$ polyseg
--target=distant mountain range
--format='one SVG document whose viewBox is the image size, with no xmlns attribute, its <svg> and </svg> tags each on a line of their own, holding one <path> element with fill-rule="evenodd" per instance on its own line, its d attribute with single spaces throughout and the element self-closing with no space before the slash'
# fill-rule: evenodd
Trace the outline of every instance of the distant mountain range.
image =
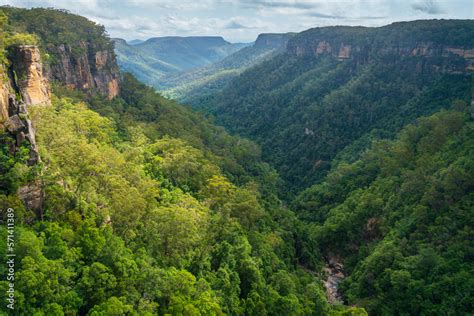
<svg viewBox="0 0 474 316">
<path fill-rule="evenodd" d="M 295 34 L 291 33 L 284 34 L 261 34 L 251 46 L 245 47 L 219 61 L 209 65 L 173 75 L 167 78 L 166 83 L 168 89 L 161 92 L 165 95 L 184 103 L 192 105 L 196 107 L 202 107 L 209 96 L 219 91 L 229 83 L 234 78 L 245 70 L 266 60 L 284 51 L 288 40 Z"/>
<path fill-rule="evenodd" d="M 221 37 L 168 37 L 152 38 L 146 41 L 134 40 L 127 42 L 122 39 L 113 39 L 115 43 L 115 50 L 120 67 L 123 71 L 132 73 L 141 81 L 155 88 L 165 95 L 185 103 L 196 105 L 203 103 L 208 96 L 221 89 L 232 79 L 246 69 L 259 63 L 285 50 L 287 42 L 295 34 L 288 33 L 284 34 L 260 34 L 254 43 L 229 43 Z"/>
<path fill-rule="evenodd" d="M 204 37 L 161 37 L 151 38 L 143 42 L 139 40 L 133 40 L 128 43 L 122 39 L 114 39 L 116 52 L 119 65 L 125 71 L 133 73 L 140 80 L 158 89 L 160 89 L 166 86 L 167 77 L 171 74 L 179 73 L 214 63 L 251 44 L 243 43 L 231 43 L 226 41 L 221 37 L 202 36 Z"/>
<path fill-rule="evenodd" d="M 125 42 L 130 45 L 135 45 L 140 44 L 144 42 L 144 40 L 136 39 L 132 40 Z"/>
</svg>

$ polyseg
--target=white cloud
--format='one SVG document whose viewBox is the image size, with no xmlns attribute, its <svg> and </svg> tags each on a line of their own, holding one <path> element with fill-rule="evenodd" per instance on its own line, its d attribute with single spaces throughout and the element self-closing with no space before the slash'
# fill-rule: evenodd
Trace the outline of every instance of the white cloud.
<svg viewBox="0 0 474 316">
<path fill-rule="evenodd" d="M 104 25 L 111 36 L 132 39 L 136 38 L 143 39 L 156 36 L 179 35 L 183 36 L 194 35 L 221 35 L 232 41 L 250 41 L 255 39 L 259 33 L 276 32 L 301 31 L 311 27 L 333 25 L 355 25 L 378 26 L 401 20 L 410 20 L 424 18 L 431 16 L 439 18 L 472 18 L 473 0 L 453 0 L 442 5 L 434 0 L 347 0 L 340 1 L 322 0 L 159 0 L 77 0 L 73 1 L 61 0 L 0 0 L 0 4 L 24 7 L 53 7 L 65 9 L 87 17 L 96 22 Z"/>
<path fill-rule="evenodd" d="M 429 14 L 439 14 L 444 13 L 444 11 L 441 7 L 439 3 L 432 0 L 424 0 L 422 1 L 417 1 L 411 5 L 412 8 L 417 11 L 423 12 Z"/>
</svg>

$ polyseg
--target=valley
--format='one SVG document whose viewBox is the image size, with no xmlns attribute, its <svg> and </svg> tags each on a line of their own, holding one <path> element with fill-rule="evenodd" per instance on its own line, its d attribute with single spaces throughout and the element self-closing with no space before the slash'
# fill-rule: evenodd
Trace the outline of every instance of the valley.
<svg viewBox="0 0 474 316">
<path fill-rule="evenodd" d="M 232 43 L 219 36 L 165 36 L 129 41 L 110 36 L 102 25 L 65 10 L 1 6 L 0 11 L 0 201 L 2 223 L 7 221 L 6 209 L 15 209 L 15 314 L 24 315 L 468 315 L 473 310 L 474 194 L 474 20 L 438 19 L 398 22 L 379 27 L 330 26 L 312 28 L 301 32 L 263 33 L 250 43 Z M 8 288 L 6 267 L 0 266 L 1 292 Z M 10 250 L 1 242 L 0 253 L 5 258 Z M 0 234 L 5 240 L 9 231 L 1 224 Z M 6 305 L 1 306 L 1 313 L 12 314 Z"/>
</svg>

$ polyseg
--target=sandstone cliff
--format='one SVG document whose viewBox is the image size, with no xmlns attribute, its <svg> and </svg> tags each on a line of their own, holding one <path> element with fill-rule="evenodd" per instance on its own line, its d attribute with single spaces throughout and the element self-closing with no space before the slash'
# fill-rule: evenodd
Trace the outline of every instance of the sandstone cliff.
<svg viewBox="0 0 474 316">
<path fill-rule="evenodd" d="M 29 158 L 27 162 L 28 165 L 33 165 L 39 162 L 40 158 L 35 138 L 35 130 L 31 121 L 28 115 L 28 107 L 47 104 L 51 103 L 49 82 L 43 71 L 43 66 L 41 62 L 41 57 L 37 46 L 18 46 L 11 48 L 8 55 L 9 61 L 9 67 L 6 65 L 0 65 L 0 78 L 1 82 L 0 91 L 0 128 L 4 129 L 13 139 L 9 149 L 13 153 L 18 150 L 26 142 L 29 148 Z M 35 211 L 40 215 L 43 201 L 43 193 L 40 183 L 34 182 L 19 188 L 18 194 L 25 204 L 28 209 Z"/>
<path fill-rule="evenodd" d="M 82 90 L 88 92 L 92 92 L 95 90 L 111 99 L 119 94 L 119 71 L 113 50 L 101 49 L 92 44 L 85 41 L 80 41 L 73 45 L 69 44 L 51 45 L 47 47 L 48 52 L 53 56 L 53 60 L 50 65 L 50 77 L 54 80 L 59 82 L 70 88 Z"/>
<path fill-rule="evenodd" d="M 51 103 L 49 82 L 45 75 L 38 47 L 29 45 L 27 46 L 19 46 L 11 48 L 8 56 L 10 65 L 8 70 L 4 64 L 0 68 L 0 78 L 2 82 L 0 89 L 0 113 L 1 117 L 0 121 L 1 127 L 7 131 L 15 140 L 15 144 L 11 150 L 14 151 L 21 146 L 24 141 L 29 142 L 30 152 L 29 166 L 37 163 L 40 159 L 35 140 L 35 131 L 32 123 L 28 117 L 28 107 L 38 105 L 47 104 Z"/>
<path fill-rule="evenodd" d="M 474 71 L 474 44 L 470 38 L 465 39 L 456 37 L 446 38 L 431 29 L 433 25 L 446 28 L 439 31 L 454 35 L 456 31 L 448 29 L 457 25 L 447 25 L 442 21 L 420 21 L 413 22 L 414 28 L 408 33 L 403 27 L 404 23 L 397 23 L 381 28 L 351 27 L 326 27 L 313 29 L 300 33 L 287 43 L 287 52 L 291 55 L 298 57 L 320 57 L 329 56 L 341 60 L 351 60 L 359 64 L 366 64 L 378 59 L 388 63 L 395 62 L 401 59 L 411 58 L 417 63 L 415 69 L 440 72 L 463 73 Z M 467 32 L 461 31 L 462 35 Z"/>
<path fill-rule="evenodd" d="M 37 46 L 27 45 L 29 46 L 19 46 L 14 49 L 10 55 L 11 63 L 11 69 L 15 74 L 14 82 L 22 98 L 23 102 L 27 105 L 32 105 L 50 103 L 50 89 L 48 81 L 43 70 L 43 66 L 41 62 L 40 52 Z"/>
<path fill-rule="evenodd" d="M 21 32 L 33 34 L 37 37 L 41 52 L 48 56 L 43 62 L 48 79 L 71 88 L 81 90 L 91 94 L 99 93 L 106 96 L 110 99 L 118 95 L 119 91 L 119 69 L 116 62 L 113 43 L 109 39 L 104 27 L 93 22 L 84 17 L 52 9 L 35 8 L 31 9 L 22 9 L 3 6 L 0 11 L 8 17 L 8 27 L 16 32 Z M 34 52 L 30 57 L 30 67 L 38 67 L 37 59 L 39 55 Z M 30 91 L 34 91 L 35 87 L 30 87 Z M 32 92 L 33 97 L 38 92 Z"/>
<path fill-rule="evenodd" d="M 0 129 L 4 129 L 4 125 L 5 121 L 9 118 L 8 111 L 9 103 L 8 99 L 10 91 L 10 87 L 6 73 L 5 67 L 2 65 L 0 65 Z"/>
</svg>

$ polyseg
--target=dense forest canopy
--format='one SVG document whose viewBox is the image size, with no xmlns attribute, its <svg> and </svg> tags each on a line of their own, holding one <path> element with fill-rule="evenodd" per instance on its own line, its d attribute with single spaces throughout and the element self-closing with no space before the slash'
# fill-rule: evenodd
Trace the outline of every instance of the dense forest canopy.
<svg viewBox="0 0 474 316">
<path fill-rule="evenodd" d="M 40 38 L 41 44 L 46 51 L 48 46 L 66 44 L 75 44 L 80 41 L 84 41 L 92 43 L 96 46 L 104 49 L 108 48 L 112 48 L 112 42 L 109 40 L 104 26 L 100 25 L 81 16 L 73 14 L 65 10 L 60 10 L 40 8 L 35 8 L 28 10 L 7 6 L 1 6 L 0 10 L 9 17 L 9 22 L 7 29 L 17 32 L 35 34 Z"/>
<path fill-rule="evenodd" d="M 56 82 L 51 106 L 30 107 L 30 116 L 37 128 L 37 140 L 42 159 L 40 164 L 29 167 L 24 164 L 30 148 L 25 144 L 20 151 L 10 152 L 11 137 L 2 131 L 0 197 L 1 209 L 15 208 L 17 237 L 16 306 L 18 313 L 32 315 L 74 315 L 170 314 L 177 315 L 269 314 L 276 315 L 336 313 L 345 311 L 344 307 L 331 307 L 327 302 L 321 281 L 315 274 L 298 265 L 295 236 L 302 236 L 297 231 L 303 229 L 293 213 L 284 207 L 277 197 L 278 175 L 269 165 L 261 161 L 259 147 L 252 142 L 230 135 L 200 115 L 164 98 L 129 75 L 125 73 L 121 80 L 121 95 L 109 101 L 101 95 L 69 90 Z M 25 208 L 17 194 L 18 188 L 32 181 L 42 182 L 45 199 L 40 215 Z M 13 31 L 21 12 L 32 14 L 29 10 L 6 9 L 9 19 L 7 28 Z M 68 13 L 52 10 L 42 10 L 43 18 L 54 19 L 59 15 L 58 25 L 67 20 Z M 59 26 L 47 34 L 35 33 L 44 44 L 62 30 Z M 9 284 L 2 278 L 0 288 L 4 294 Z M 78 32 L 82 40 L 94 41 L 94 30 L 91 38 Z M 2 242 L 0 249 L 3 258 L 6 253 L 6 245 Z M 6 239 L 7 229 L 1 225 L 1 235 Z M 6 270 L 2 264 L 0 275 L 5 276 Z"/>
<path fill-rule="evenodd" d="M 473 92 L 472 73 L 456 71 L 467 61 L 454 53 L 442 60 L 443 71 L 433 71 L 440 58 L 427 59 L 423 56 L 380 56 L 368 62 L 326 54 L 296 55 L 289 51 L 269 55 L 218 88 L 207 91 L 199 106 L 211 111 L 234 135 L 205 116 L 166 98 L 127 73 L 121 73 L 119 94 L 112 99 L 97 92 L 72 90 L 59 81 L 52 82 L 53 92 L 50 105 L 30 106 L 28 117 L 34 123 L 41 162 L 27 165 L 31 144 L 24 142 L 17 144 L 8 131 L 0 131 L 0 209 L 15 208 L 16 230 L 15 312 L 19 315 L 455 315 L 468 315 L 474 308 L 473 232 L 474 189 L 474 125 L 469 106 Z M 23 44 L 39 44 L 43 54 L 55 51 L 54 46 L 82 42 L 111 51 L 113 46 L 103 27 L 71 13 L 52 9 L 20 9 L 2 6 L 0 20 L 0 51 L 2 76 L 12 62 L 8 57 L 9 48 Z M 311 44 L 314 39 L 332 33 L 331 40 L 359 46 L 369 42 L 392 45 L 402 38 L 416 41 L 429 35 L 434 44 L 472 47 L 472 21 L 416 21 L 376 28 L 327 28 L 307 30 L 291 38 L 288 48 Z M 20 188 L 33 183 L 41 186 L 44 196 L 43 207 L 35 212 L 25 206 L 18 193 Z M 336 302 L 327 286 L 336 265 L 339 279 Z M 7 266 L 0 265 L 0 292 L 7 293 Z M 0 225 L 0 237 L 5 241 L 8 233 L 5 225 Z M 1 242 L 0 253 L 3 259 L 9 251 L 6 244 Z M 1 313 L 10 313 L 5 304 L 0 305 Z M 240 57 L 254 54 L 248 47 Z M 6 221 L 6 213 L 2 211 L 0 220 Z"/>
<path fill-rule="evenodd" d="M 386 26 L 380 27 L 357 27 L 335 26 L 316 28 L 311 29 L 298 33 L 291 41 L 290 46 L 303 42 L 310 42 L 318 39 L 335 42 L 338 41 L 353 45 L 370 45 L 375 48 L 392 45 L 399 46 L 410 44 L 428 43 L 442 46 L 453 47 L 472 48 L 474 45 L 474 40 L 470 34 L 474 31 L 473 20 L 442 20 L 422 20 L 406 22 L 396 22 Z"/>
<path fill-rule="evenodd" d="M 471 99 L 472 74 L 465 71 L 466 64 L 472 62 L 464 57 L 446 52 L 446 48 L 474 49 L 471 35 L 474 31 L 474 21 L 440 21 L 436 20 L 394 24 L 380 28 L 346 27 L 332 27 L 312 29 L 296 35 L 289 41 L 287 52 L 260 64 L 246 71 L 223 89 L 201 103 L 203 107 L 215 115 L 217 121 L 232 131 L 253 139 L 262 146 L 264 158 L 275 166 L 288 185 L 296 192 L 322 179 L 337 158 L 351 161 L 370 144 L 371 139 L 382 137 L 392 137 L 405 125 L 412 122 L 419 116 L 432 114 L 440 109 L 449 107 L 452 101 L 459 99 L 469 103 Z M 340 55 L 339 47 L 350 47 L 349 56 Z M 418 48 L 427 46 L 426 52 Z"/>
<path fill-rule="evenodd" d="M 310 235 L 323 253 L 335 253 L 346 257 L 346 270 L 351 274 L 341 285 L 349 303 L 364 305 L 371 315 L 391 315 L 403 312 L 416 315 L 423 314 L 468 314 L 473 306 L 472 293 L 474 286 L 471 276 L 474 272 L 472 263 L 473 243 L 465 238 L 473 232 L 474 204 L 473 196 L 474 183 L 472 175 L 474 171 L 474 160 L 473 123 L 464 104 L 458 110 L 442 111 L 432 116 L 419 119 L 415 124 L 406 126 L 394 141 L 378 141 L 357 161 L 351 164 L 343 163 L 329 173 L 324 181 L 307 189 L 296 199 L 294 208 L 300 216 L 310 222 Z"/>
</svg>

